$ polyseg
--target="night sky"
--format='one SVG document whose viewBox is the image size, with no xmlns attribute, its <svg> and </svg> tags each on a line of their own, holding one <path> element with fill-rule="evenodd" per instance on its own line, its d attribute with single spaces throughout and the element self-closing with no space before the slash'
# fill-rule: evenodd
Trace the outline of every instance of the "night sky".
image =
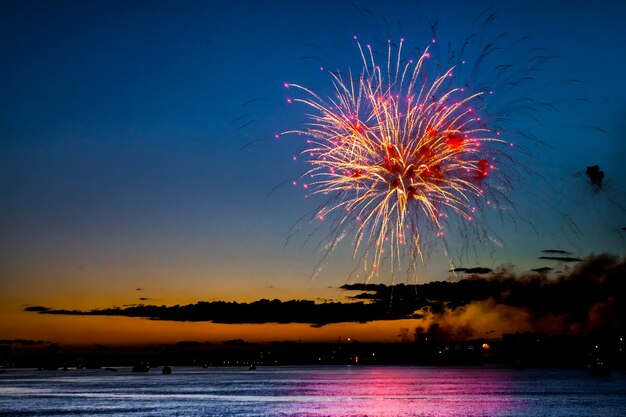
<svg viewBox="0 0 626 417">
<path fill-rule="evenodd" d="M 173 305 L 217 300 L 247 302 L 262 299 L 346 300 L 340 286 L 355 281 L 349 238 L 327 261 L 327 265 L 314 280 L 310 276 L 323 255 L 316 248 L 321 239 L 311 224 L 288 240 L 293 225 L 322 202 L 291 182 L 307 169 L 305 162 L 291 160 L 304 146 L 302 136 L 274 134 L 302 127 L 307 107 L 287 103 L 286 81 L 331 93 L 330 75 L 319 68 L 360 71 L 361 63 L 353 35 L 366 42 L 404 38 L 408 52 L 432 42 L 431 23 L 438 21 L 437 42 L 459 48 L 470 33 L 489 39 L 505 32 L 512 38 L 529 37 L 523 46 L 514 44 L 500 52 L 503 62 L 517 55 L 515 48 L 542 47 L 542 54 L 555 55 L 522 88 L 494 92 L 506 102 L 507 94 L 530 97 L 550 106 L 536 106 L 537 119 L 511 116 L 508 125 L 530 132 L 545 144 L 528 146 L 532 154 L 523 163 L 533 166 L 514 197 L 517 223 L 495 215 L 490 227 L 499 238 L 497 244 L 485 245 L 450 236 L 455 251 L 447 256 L 437 247 L 416 276 L 397 278 L 401 282 L 421 283 L 448 279 L 451 257 L 456 266 L 496 268 L 504 266 L 519 273 L 545 266 L 563 270 L 566 264 L 539 258 L 546 249 L 564 250 L 577 257 L 606 252 L 623 255 L 625 246 L 626 134 L 626 84 L 622 81 L 626 60 L 626 4 L 621 2 L 543 1 L 497 3 L 478 1 L 243 1 L 173 2 L 25 1 L 3 2 L 0 8 L 0 333 L 0 339 L 40 339 L 61 342 L 150 342 L 168 340 L 223 340 L 238 337 L 248 340 L 325 339 L 341 336 L 393 340 L 408 322 L 328 325 L 318 330 L 305 324 L 259 325 L 159 322 L 125 318 L 48 316 L 24 311 L 29 305 L 68 309 L 88 309 L 139 304 Z M 598 164 L 605 174 L 602 187 L 595 190 L 584 173 L 587 166 Z M 497 17 L 487 29 L 478 18 L 490 6 Z M 382 272 L 376 281 L 389 284 L 392 279 Z"/>
</svg>

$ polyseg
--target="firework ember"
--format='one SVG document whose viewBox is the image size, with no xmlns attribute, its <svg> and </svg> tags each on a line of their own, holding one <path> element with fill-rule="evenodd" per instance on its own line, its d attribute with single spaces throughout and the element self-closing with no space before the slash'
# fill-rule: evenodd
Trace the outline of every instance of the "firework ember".
<svg viewBox="0 0 626 417">
<path fill-rule="evenodd" d="M 431 55 L 428 48 L 415 60 L 402 60 L 402 40 L 396 50 L 390 43 L 384 68 L 377 64 L 371 46 L 363 47 L 356 41 L 364 64 L 359 77 L 331 72 L 335 96 L 325 99 L 310 89 L 296 84 L 286 85 L 306 92 L 305 97 L 292 100 L 307 105 L 313 110 L 305 129 L 288 132 L 306 136 L 308 145 L 303 154 L 308 157 L 311 167 L 305 176 L 313 181 L 307 186 L 312 195 L 325 195 L 327 199 L 314 216 L 320 220 L 332 220 L 332 237 L 328 247 L 332 249 L 351 230 L 354 234 L 354 255 L 366 269 L 370 279 L 387 259 L 393 273 L 407 258 L 411 267 L 424 260 L 423 240 L 437 236 L 442 239 L 453 222 L 469 224 L 476 221 L 477 211 L 492 204 L 494 187 L 488 186 L 497 170 L 496 156 L 504 140 L 483 122 L 478 111 L 483 102 L 481 98 L 487 91 L 468 92 L 464 87 L 454 87 L 454 67 L 436 74 L 429 71 Z"/>
</svg>

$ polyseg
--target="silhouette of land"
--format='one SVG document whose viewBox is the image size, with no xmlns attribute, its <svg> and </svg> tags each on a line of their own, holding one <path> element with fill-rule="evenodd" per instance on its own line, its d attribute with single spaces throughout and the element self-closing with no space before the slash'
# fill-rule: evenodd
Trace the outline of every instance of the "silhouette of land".
<svg viewBox="0 0 626 417">
<path fill-rule="evenodd" d="M 515 368 L 532 367 L 585 367 L 595 358 L 600 358 L 610 366 L 624 368 L 626 362 L 624 338 L 619 336 L 586 337 L 554 336 L 538 333 L 524 333 L 506 334 L 500 339 L 449 340 L 450 335 L 439 333 L 435 327 L 428 332 L 416 332 L 413 339 L 395 343 L 367 343 L 346 339 L 323 343 L 304 343 L 289 341 L 266 343 L 253 343 L 238 339 L 215 343 L 205 343 L 197 341 L 184 341 L 174 344 L 152 345 L 128 347 L 95 345 L 82 347 L 62 346 L 54 344 L 22 345 L 4 342 L 0 347 L 0 363 L 3 367 L 38 368 L 44 370 L 55 370 L 79 368 L 103 369 L 109 367 L 148 365 L 152 367 L 165 366 L 239 366 L 324 365 L 462 365 L 498 364 Z"/>
</svg>

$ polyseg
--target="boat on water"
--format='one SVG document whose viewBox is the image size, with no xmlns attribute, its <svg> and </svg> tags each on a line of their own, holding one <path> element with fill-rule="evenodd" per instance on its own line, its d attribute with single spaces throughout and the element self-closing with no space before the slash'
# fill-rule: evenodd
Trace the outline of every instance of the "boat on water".
<svg viewBox="0 0 626 417">
<path fill-rule="evenodd" d="M 605 362 L 599 359 L 597 359 L 588 365 L 588 371 L 591 376 L 608 376 L 610 373 L 610 366 Z"/>
</svg>

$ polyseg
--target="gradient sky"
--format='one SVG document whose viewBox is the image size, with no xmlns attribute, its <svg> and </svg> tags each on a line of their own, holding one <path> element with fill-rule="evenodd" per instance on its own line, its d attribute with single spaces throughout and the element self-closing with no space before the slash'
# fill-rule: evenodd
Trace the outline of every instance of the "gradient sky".
<svg viewBox="0 0 626 417">
<path fill-rule="evenodd" d="M 305 190 L 287 185 L 307 167 L 290 159 L 303 145 L 301 138 L 289 135 L 273 141 L 273 134 L 300 127 L 306 109 L 286 104 L 285 80 L 321 89 L 330 87 L 329 76 L 318 68 L 360 68 L 359 54 L 353 39 L 405 38 L 410 48 L 427 46 L 431 38 L 429 23 L 439 20 L 440 39 L 458 44 L 476 29 L 476 17 L 493 2 L 468 1 L 247 1 L 170 2 L 28 1 L 2 2 L 0 13 L 0 339 L 25 338 L 68 341 L 219 339 L 237 336 L 261 340 L 270 328 L 277 339 L 345 336 L 345 325 L 313 330 L 305 325 L 235 326 L 206 324 L 150 323 L 133 319 L 85 317 L 44 317 L 22 311 L 25 306 L 40 305 L 62 308 L 90 308 L 139 303 L 180 304 L 206 300 L 249 301 L 261 298 L 341 298 L 339 287 L 347 281 L 353 268 L 348 244 L 338 250 L 318 278 L 309 279 L 320 257 L 313 243 L 306 243 L 307 229 L 286 244 L 291 226 L 321 201 L 306 197 Z M 626 187 L 626 83 L 622 82 L 626 59 L 626 4 L 622 2 L 543 1 L 508 2 L 493 9 L 499 15 L 489 33 L 508 32 L 559 56 L 536 75 L 527 95 L 552 103 L 556 109 L 543 108 L 533 132 L 547 144 L 535 149 L 536 169 L 546 181 L 536 185 L 536 195 L 518 198 L 520 217 L 531 222 L 536 232 L 524 222 L 494 226 L 506 246 L 493 248 L 473 247 L 471 256 L 460 259 L 464 267 L 512 264 L 521 271 L 546 265 L 537 259 L 542 249 L 557 248 L 582 256 L 595 252 L 623 253 L 626 221 L 621 205 Z M 417 278 L 418 282 L 448 278 L 449 260 L 435 251 Z M 353 333 L 393 338 L 401 324 L 374 324 L 349 327 Z M 583 177 L 587 165 L 599 164 L 606 174 L 604 189 L 595 193 Z"/>
</svg>

